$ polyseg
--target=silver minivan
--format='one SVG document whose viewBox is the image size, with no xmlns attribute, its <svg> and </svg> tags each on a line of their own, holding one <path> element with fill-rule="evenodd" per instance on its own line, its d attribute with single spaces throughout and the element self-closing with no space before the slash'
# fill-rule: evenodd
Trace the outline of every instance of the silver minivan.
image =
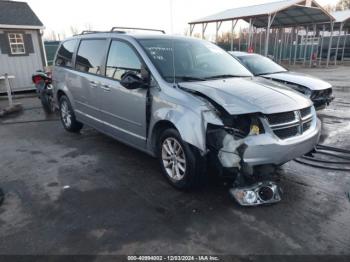
<svg viewBox="0 0 350 262">
<path fill-rule="evenodd" d="M 133 34 L 120 31 L 114 32 L 91 32 L 75 36 L 62 42 L 56 55 L 53 71 L 53 80 L 55 99 L 58 105 L 63 126 L 67 131 L 78 132 L 86 124 L 122 142 L 141 150 L 158 158 L 163 173 L 171 184 L 180 189 L 189 188 L 200 184 L 205 177 L 207 169 L 211 166 L 221 174 L 234 176 L 238 173 L 253 175 L 259 174 L 264 170 L 281 165 L 312 150 L 319 140 L 320 124 L 313 105 L 310 100 L 285 86 L 260 78 L 256 78 L 239 62 L 224 50 L 209 42 L 193 38 L 155 34 Z"/>
</svg>

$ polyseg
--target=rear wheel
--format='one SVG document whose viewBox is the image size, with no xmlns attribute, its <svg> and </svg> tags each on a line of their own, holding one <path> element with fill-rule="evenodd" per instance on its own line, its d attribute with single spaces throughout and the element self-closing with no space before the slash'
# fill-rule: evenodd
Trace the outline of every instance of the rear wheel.
<svg viewBox="0 0 350 262">
<path fill-rule="evenodd" d="M 61 120 L 62 123 L 65 129 L 70 132 L 78 132 L 82 129 L 83 125 L 83 124 L 77 121 L 72 107 L 70 102 L 67 96 L 63 95 L 62 95 L 59 101 L 60 116 Z"/>
<path fill-rule="evenodd" d="M 53 97 L 51 91 L 50 91 L 46 89 L 44 90 L 42 90 L 40 94 L 40 98 L 43 108 L 46 113 L 50 114 L 55 112 L 55 106 Z"/>
<path fill-rule="evenodd" d="M 197 149 L 193 148 L 182 140 L 177 130 L 171 128 L 166 130 L 161 134 L 158 145 L 158 156 L 162 171 L 165 177 L 166 177 L 170 184 L 179 189 L 186 189 L 196 187 L 200 185 L 204 182 L 205 170 L 204 165 L 205 161 Z"/>
</svg>

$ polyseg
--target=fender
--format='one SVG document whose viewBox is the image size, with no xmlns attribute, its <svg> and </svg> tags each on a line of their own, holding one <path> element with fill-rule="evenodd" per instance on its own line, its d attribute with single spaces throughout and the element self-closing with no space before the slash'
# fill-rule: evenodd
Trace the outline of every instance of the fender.
<svg viewBox="0 0 350 262">
<path fill-rule="evenodd" d="M 74 110 L 75 110 L 76 106 L 75 105 L 75 101 L 72 94 L 69 90 L 67 86 L 65 85 L 65 81 L 55 81 L 55 79 L 53 79 L 53 81 L 54 99 L 57 107 L 59 106 L 58 95 L 58 94 L 61 90 L 68 98 Z"/>
<path fill-rule="evenodd" d="M 207 124 L 209 123 L 217 125 L 223 125 L 222 121 L 215 113 L 215 111 L 206 106 L 201 106 L 198 111 L 191 110 L 191 108 L 179 105 L 175 107 L 171 108 L 160 108 L 152 113 L 154 117 L 150 127 L 151 131 L 149 137 L 151 138 L 151 134 L 153 133 L 155 125 L 160 121 L 164 120 L 168 121 L 173 124 L 180 134 L 182 139 L 187 143 L 192 145 L 199 149 L 203 155 L 206 153 L 206 134 Z M 148 139 L 150 147 L 151 139 Z"/>
</svg>

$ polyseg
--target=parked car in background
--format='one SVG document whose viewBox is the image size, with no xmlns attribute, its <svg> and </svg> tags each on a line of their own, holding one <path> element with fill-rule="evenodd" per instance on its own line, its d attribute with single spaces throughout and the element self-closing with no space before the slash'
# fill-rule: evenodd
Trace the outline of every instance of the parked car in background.
<svg viewBox="0 0 350 262">
<path fill-rule="evenodd" d="M 272 60 L 271 59 L 261 55 L 243 52 L 230 51 L 229 53 L 243 63 L 255 76 L 259 76 L 268 79 L 282 83 L 290 87 L 303 94 L 312 100 L 317 110 L 318 109 L 322 109 L 331 102 L 334 98 L 332 94 L 332 87 L 329 83 L 309 75 L 304 74 L 290 71 Z"/>
<path fill-rule="evenodd" d="M 108 135 L 158 158 L 163 174 L 173 186 L 182 189 L 200 184 L 206 172 L 206 163 L 213 163 L 219 172 L 225 172 L 233 176 L 240 172 L 254 174 L 263 167 L 279 166 L 312 150 L 318 141 L 320 133 L 320 122 L 311 101 L 293 90 L 276 87 L 273 82 L 261 84 L 261 78 L 256 78 L 240 63 L 225 51 L 212 43 L 197 39 L 175 36 L 152 34 L 132 34 L 120 31 L 116 32 L 85 33 L 63 41 L 58 50 L 52 72 L 55 98 L 59 107 L 62 123 L 65 129 L 72 132 L 77 132 L 86 124 Z"/>
</svg>

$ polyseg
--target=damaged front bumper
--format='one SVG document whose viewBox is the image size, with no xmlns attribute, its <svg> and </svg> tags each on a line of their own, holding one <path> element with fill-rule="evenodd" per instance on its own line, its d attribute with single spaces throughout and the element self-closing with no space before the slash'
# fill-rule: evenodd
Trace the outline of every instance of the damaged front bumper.
<svg viewBox="0 0 350 262">
<path fill-rule="evenodd" d="M 280 139 L 271 132 L 266 132 L 263 134 L 255 136 L 249 136 L 244 140 L 247 147 L 244 153 L 243 160 L 246 163 L 250 166 L 255 166 L 268 164 L 281 165 L 287 162 L 303 155 L 313 150 L 314 146 L 318 143 L 321 131 L 321 121 L 318 119 L 313 122 L 311 128 L 302 134 L 285 140 Z"/>
</svg>

